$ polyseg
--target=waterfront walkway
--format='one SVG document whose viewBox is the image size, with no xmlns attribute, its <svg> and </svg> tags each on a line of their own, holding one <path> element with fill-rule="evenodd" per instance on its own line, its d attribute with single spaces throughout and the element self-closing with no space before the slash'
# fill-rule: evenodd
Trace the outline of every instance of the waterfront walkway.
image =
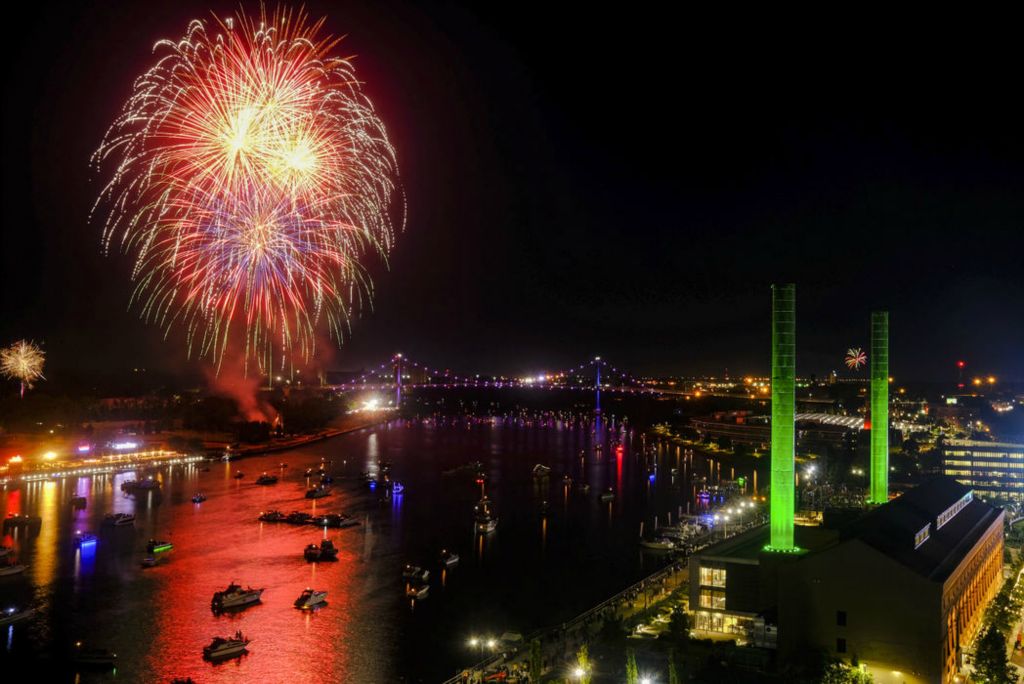
<svg viewBox="0 0 1024 684">
<path fill-rule="evenodd" d="M 688 581 L 688 567 L 684 559 L 673 563 L 565 622 L 525 635 L 515 652 L 498 653 L 475 664 L 446 681 L 442 684 L 477 684 L 490 681 L 503 681 L 512 684 L 528 681 L 527 676 L 531 640 L 539 639 L 544 672 L 548 673 L 571 660 L 579 648 L 597 635 L 606 620 L 626 620 L 644 611 L 667 596 Z M 501 672 L 507 672 L 507 676 L 502 679 Z"/>
</svg>

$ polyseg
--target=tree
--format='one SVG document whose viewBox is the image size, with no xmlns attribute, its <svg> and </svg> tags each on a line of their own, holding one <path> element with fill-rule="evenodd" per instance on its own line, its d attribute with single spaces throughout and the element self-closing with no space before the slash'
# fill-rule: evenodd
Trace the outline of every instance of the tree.
<svg viewBox="0 0 1024 684">
<path fill-rule="evenodd" d="M 668 668 L 668 684 L 682 684 L 682 679 L 677 660 L 676 648 L 672 648 L 669 653 Z"/>
<path fill-rule="evenodd" d="M 674 642 L 685 642 L 688 638 L 688 632 L 689 628 L 687 616 L 684 611 L 680 609 L 675 609 L 670 616 L 669 629 L 669 634 Z"/>
<path fill-rule="evenodd" d="M 585 642 L 577 652 L 577 666 L 581 673 L 577 680 L 582 684 L 590 684 L 592 676 L 592 670 L 589 658 L 588 646 Z"/>
<path fill-rule="evenodd" d="M 1004 636 L 994 625 L 990 625 L 979 640 L 975 657 L 975 671 L 981 681 L 987 684 L 1013 684 L 1016 680 L 1007 658 L 1006 642 Z"/>
<path fill-rule="evenodd" d="M 639 672 L 634 649 L 628 648 L 626 651 L 626 684 L 639 684 Z"/>
<path fill-rule="evenodd" d="M 543 667 L 541 645 L 539 639 L 534 639 L 530 641 L 529 664 L 529 681 L 532 683 L 539 683 L 541 680 Z"/>
</svg>

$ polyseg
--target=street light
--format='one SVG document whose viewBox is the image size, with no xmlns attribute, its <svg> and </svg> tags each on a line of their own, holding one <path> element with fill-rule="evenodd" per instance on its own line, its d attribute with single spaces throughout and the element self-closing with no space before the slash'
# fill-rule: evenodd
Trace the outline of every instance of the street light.
<svg viewBox="0 0 1024 684">
<path fill-rule="evenodd" d="M 585 674 L 586 674 L 585 670 L 581 667 L 576 667 L 573 671 L 573 677 L 576 679 L 582 679 Z"/>
</svg>

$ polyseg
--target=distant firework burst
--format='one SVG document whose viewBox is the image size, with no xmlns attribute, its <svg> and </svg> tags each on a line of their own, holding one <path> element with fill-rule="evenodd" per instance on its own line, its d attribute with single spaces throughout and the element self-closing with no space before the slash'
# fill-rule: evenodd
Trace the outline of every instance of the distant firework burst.
<svg viewBox="0 0 1024 684">
<path fill-rule="evenodd" d="M 1 350 L 0 351 L 0 373 L 5 377 L 16 380 L 20 383 L 20 393 L 23 398 L 25 390 L 33 387 L 36 380 L 45 379 L 42 373 L 45 360 L 45 354 L 35 343 L 24 340 L 20 340 Z"/>
<path fill-rule="evenodd" d="M 867 358 L 866 353 L 860 348 L 849 348 L 845 357 L 845 362 L 848 368 L 852 370 L 859 370 L 862 366 L 866 364 Z"/>
<path fill-rule="evenodd" d="M 181 40 L 156 43 L 157 63 L 134 83 L 132 93 L 92 159 L 97 168 L 113 168 L 112 177 L 102 191 L 93 212 L 107 209 L 102 239 L 105 251 L 115 244 L 134 257 L 132 300 L 145 318 L 168 331 L 176 324 L 185 325 L 190 353 L 221 362 L 231 340 L 244 339 L 245 358 L 263 363 L 275 353 L 283 359 L 297 352 L 307 360 L 315 348 L 316 330 L 322 323 L 340 343 L 354 313 L 370 302 L 373 289 L 362 260 L 371 253 L 386 259 L 404 217 L 395 151 L 371 102 L 362 92 L 350 61 L 330 55 L 340 40 L 322 35 L 323 19 L 311 22 L 305 13 L 281 9 L 252 18 L 239 11 L 233 19 L 194 20 Z"/>
</svg>

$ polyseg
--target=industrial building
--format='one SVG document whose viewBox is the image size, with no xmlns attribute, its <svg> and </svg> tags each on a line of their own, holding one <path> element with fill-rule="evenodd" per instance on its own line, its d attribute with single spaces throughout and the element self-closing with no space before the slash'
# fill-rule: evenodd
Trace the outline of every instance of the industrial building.
<svg viewBox="0 0 1024 684">
<path fill-rule="evenodd" d="M 936 477 L 890 500 L 888 482 L 888 316 L 872 314 L 872 355 L 879 366 L 871 371 L 871 478 L 867 508 L 827 517 L 821 526 L 794 526 L 793 378 L 795 371 L 795 289 L 789 285 L 773 288 L 772 347 L 772 477 L 770 524 L 750 530 L 690 557 L 690 603 L 696 629 L 735 635 L 753 646 L 776 648 L 780 664 L 805 649 L 817 649 L 849 662 L 857 661 L 874 675 L 874 682 L 952 683 L 962 666 L 963 651 L 978 631 L 985 605 L 1001 585 L 1003 556 L 1003 511 L 976 497 L 971 487 L 946 476 Z"/>
</svg>

